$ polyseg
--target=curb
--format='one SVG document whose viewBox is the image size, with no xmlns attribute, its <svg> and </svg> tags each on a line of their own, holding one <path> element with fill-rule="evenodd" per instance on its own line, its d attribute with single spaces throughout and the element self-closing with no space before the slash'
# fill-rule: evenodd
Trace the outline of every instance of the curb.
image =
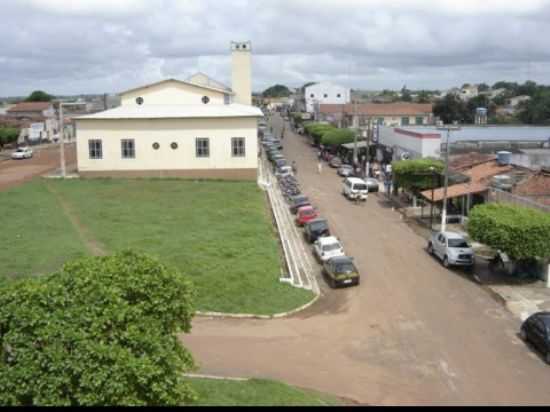
<svg viewBox="0 0 550 412">
<path fill-rule="evenodd" d="M 198 374 L 186 373 L 182 375 L 185 377 L 202 379 L 221 380 L 233 381 L 242 382 L 246 382 L 252 380 L 248 378 L 232 377 L 225 377 L 212 375 Z"/>
<path fill-rule="evenodd" d="M 206 312 L 198 311 L 194 313 L 200 317 L 212 318 L 216 318 L 239 319 L 249 319 L 270 320 L 284 318 L 292 315 L 302 311 L 308 308 L 314 304 L 322 296 L 319 294 L 314 297 L 313 300 L 302 306 L 294 310 L 282 313 L 270 315 L 241 314 L 234 314 L 215 312 Z"/>
</svg>

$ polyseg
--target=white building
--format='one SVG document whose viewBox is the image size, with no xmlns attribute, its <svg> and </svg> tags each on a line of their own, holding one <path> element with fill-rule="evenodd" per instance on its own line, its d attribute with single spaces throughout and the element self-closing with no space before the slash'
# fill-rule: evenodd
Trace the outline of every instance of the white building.
<svg viewBox="0 0 550 412">
<path fill-rule="evenodd" d="M 404 160 L 431 157 L 438 158 L 441 153 L 441 146 L 442 140 L 440 131 L 428 128 L 399 128 L 379 126 L 378 131 L 378 142 L 382 147 L 378 148 L 379 152 L 377 156 L 380 161 L 383 159 L 383 150 L 392 151 L 392 160 Z"/>
<path fill-rule="evenodd" d="M 304 97 L 306 104 L 306 111 L 309 113 L 314 113 L 316 109 L 316 106 L 323 104 L 345 104 L 351 102 L 351 89 L 326 82 L 322 82 L 307 87 L 305 88 Z"/>
<path fill-rule="evenodd" d="M 235 179 L 253 180 L 257 178 L 258 157 L 257 120 L 263 116 L 261 110 L 251 105 L 251 44 L 247 43 L 232 43 L 233 89 L 228 88 L 200 73 L 184 81 L 170 79 L 137 88 L 121 93 L 121 106 L 107 111 L 76 118 L 78 171 L 82 177 L 169 177 Z"/>
</svg>

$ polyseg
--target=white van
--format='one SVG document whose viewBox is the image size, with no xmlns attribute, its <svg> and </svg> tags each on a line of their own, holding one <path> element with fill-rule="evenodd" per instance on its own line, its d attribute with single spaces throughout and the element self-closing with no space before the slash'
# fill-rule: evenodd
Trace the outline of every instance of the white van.
<svg viewBox="0 0 550 412">
<path fill-rule="evenodd" d="M 367 184 L 364 180 L 354 177 L 349 177 L 344 180 L 342 193 L 349 199 L 356 200 L 367 200 L 368 194 L 368 188 Z"/>
</svg>

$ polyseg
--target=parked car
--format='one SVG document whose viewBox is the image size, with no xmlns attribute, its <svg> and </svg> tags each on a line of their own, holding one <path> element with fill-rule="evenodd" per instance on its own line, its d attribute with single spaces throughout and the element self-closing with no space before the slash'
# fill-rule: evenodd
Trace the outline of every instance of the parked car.
<svg viewBox="0 0 550 412">
<path fill-rule="evenodd" d="M 270 161 L 273 161 L 273 157 L 276 156 L 281 155 L 282 157 L 282 153 L 278 150 L 274 148 L 271 149 L 267 151 L 267 156 Z"/>
<path fill-rule="evenodd" d="M 330 230 L 328 225 L 328 221 L 324 219 L 316 219 L 309 222 L 304 226 L 304 235 L 306 239 L 310 244 L 314 242 L 321 237 L 330 236 Z"/>
<path fill-rule="evenodd" d="M 525 342 L 530 343 L 543 355 L 547 364 L 550 364 L 550 312 L 538 312 L 526 319 L 522 325 L 520 331 L 520 336 Z"/>
<path fill-rule="evenodd" d="M 11 154 L 11 158 L 15 160 L 26 159 L 32 158 L 33 156 L 33 150 L 28 147 L 21 147 L 17 149 Z"/>
<path fill-rule="evenodd" d="M 299 208 L 303 207 L 304 206 L 310 206 L 311 204 L 308 198 L 304 195 L 299 195 L 292 197 L 290 200 L 290 210 L 292 214 L 296 214 Z"/>
<path fill-rule="evenodd" d="M 366 179 L 365 180 L 369 193 L 372 192 L 378 192 L 379 190 L 380 184 L 378 180 L 374 178 L 368 178 Z"/>
<path fill-rule="evenodd" d="M 288 161 L 284 158 L 276 158 L 273 163 L 274 169 L 275 172 L 278 169 L 288 165 L 287 162 Z"/>
<path fill-rule="evenodd" d="M 272 140 L 273 146 L 278 149 L 281 150 L 283 149 L 283 145 L 281 141 L 282 140 L 276 139 L 274 140 Z"/>
<path fill-rule="evenodd" d="M 271 162 L 275 164 L 276 161 L 278 160 L 285 159 L 284 155 L 282 153 L 278 152 L 279 153 L 272 154 L 271 158 Z"/>
<path fill-rule="evenodd" d="M 323 263 L 323 273 L 327 276 L 331 287 L 336 287 L 339 285 L 360 285 L 360 275 L 356 267 L 353 262 L 353 258 L 345 256 L 340 256 L 338 257 L 334 257 Z"/>
<path fill-rule="evenodd" d="M 472 270 L 475 262 L 474 251 L 468 243 L 460 234 L 446 231 L 448 232 L 437 232 L 433 234 L 428 242 L 427 250 L 429 254 L 434 255 L 443 261 L 443 265 L 447 268 L 451 266 L 464 266 Z"/>
<path fill-rule="evenodd" d="M 347 177 L 343 183 L 343 187 L 342 191 L 343 195 L 349 199 L 356 200 L 366 200 L 368 195 L 368 187 L 366 182 L 361 179 L 354 177 Z"/>
<path fill-rule="evenodd" d="M 285 165 L 286 166 L 278 167 L 275 172 L 275 176 L 282 176 L 293 175 L 292 168 L 291 166 Z"/>
<path fill-rule="evenodd" d="M 316 257 L 319 261 L 324 262 L 332 258 L 340 256 L 345 256 L 343 247 L 337 238 L 333 236 L 327 237 L 321 237 L 317 239 L 314 243 L 313 250 Z"/>
<path fill-rule="evenodd" d="M 349 165 L 343 165 L 337 169 L 337 174 L 344 177 L 350 177 L 354 175 L 354 173 L 353 166 Z"/>
<path fill-rule="evenodd" d="M 308 206 L 303 206 L 298 209 L 296 215 L 296 224 L 299 226 L 303 226 L 307 223 L 315 219 L 319 216 L 317 211 L 310 205 L 306 205 Z"/>
<path fill-rule="evenodd" d="M 329 166 L 333 168 L 340 168 L 343 164 L 342 160 L 339 157 L 335 156 L 336 157 L 332 157 L 329 162 Z"/>
</svg>

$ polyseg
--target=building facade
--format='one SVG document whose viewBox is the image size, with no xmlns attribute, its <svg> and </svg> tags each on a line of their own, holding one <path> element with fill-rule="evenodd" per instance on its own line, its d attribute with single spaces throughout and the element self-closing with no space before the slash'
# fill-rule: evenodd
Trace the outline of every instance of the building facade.
<svg viewBox="0 0 550 412">
<path fill-rule="evenodd" d="M 306 110 L 309 113 L 314 113 L 316 110 L 316 106 L 327 104 L 345 104 L 351 102 L 351 93 L 350 89 L 345 87 L 326 82 L 322 82 L 307 87 L 305 88 L 304 95 Z"/>
<path fill-rule="evenodd" d="M 204 76 L 200 74 L 186 81 L 171 79 L 133 89 L 122 93 L 120 107 L 94 114 L 75 118 L 77 134 L 77 157 L 79 174 L 84 177 L 177 177 L 203 179 L 255 180 L 257 176 L 258 156 L 257 121 L 263 114 L 258 108 L 238 102 L 251 102 L 251 91 L 250 67 L 245 67 L 250 61 L 250 43 L 232 43 L 232 53 L 240 55 L 233 59 L 233 71 L 244 71 L 233 75 L 234 81 L 232 90 L 218 83 L 206 82 Z"/>
</svg>

